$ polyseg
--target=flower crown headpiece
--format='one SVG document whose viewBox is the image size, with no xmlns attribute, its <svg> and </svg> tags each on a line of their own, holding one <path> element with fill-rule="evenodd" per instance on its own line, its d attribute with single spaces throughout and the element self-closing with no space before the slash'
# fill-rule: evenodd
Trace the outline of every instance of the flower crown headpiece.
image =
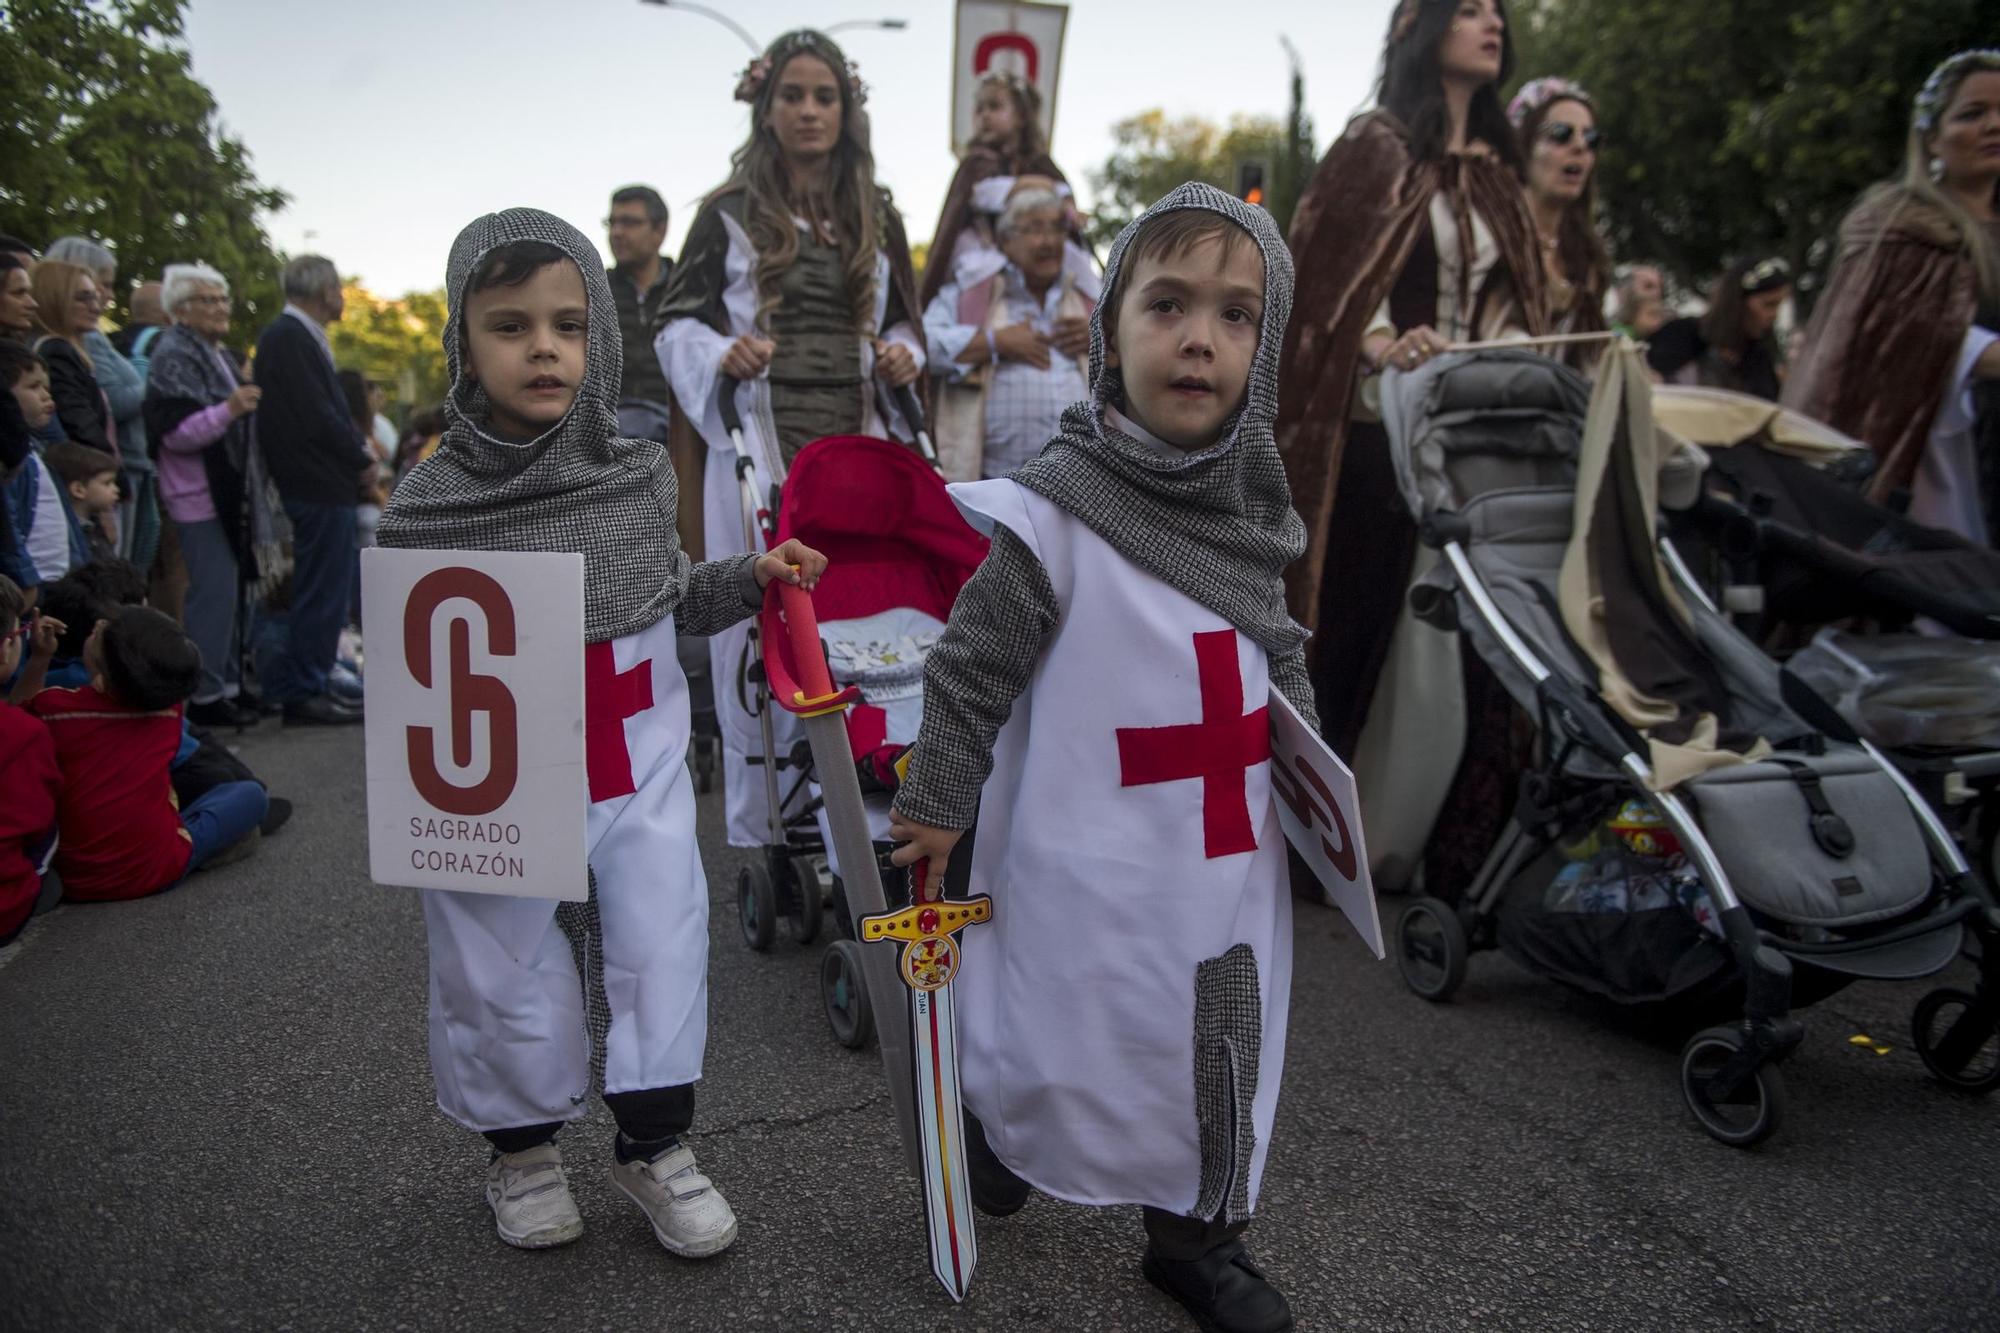
<svg viewBox="0 0 2000 1333">
<path fill-rule="evenodd" d="M 1932 72 L 1914 100 L 1912 124 L 1919 133 L 1928 134 L 1933 131 L 1943 111 L 1948 89 L 1954 89 L 1965 75 L 1977 70 L 2000 70 L 2000 48 L 1984 48 L 1963 51 L 1947 59 Z"/>
<path fill-rule="evenodd" d="M 801 30 L 780 38 L 768 52 L 753 59 L 740 75 L 733 94 L 735 100 L 753 105 L 759 100 L 772 74 L 797 54 L 810 54 L 819 57 L 845 77 L 852 105 L 859 108 L 867 101 L 867 86 L 861 78 L 856 63 L 845 57 L 829 39 L 811 30 Z"/>
<path fill-rule="evenodd" d="M 1740 281 L 1741 290 L 1747 294 L 1755 294 L 1791 284 L 1791 272 L 1787 263 L 1782 259 L 1773 257 L 1764 259 L 1746 271 Z"/>
<path fill-rule="evenodd" d="M 1522 86 L 1508 105 L 1506 114 L 1509 121 L 1516 130 L 1520 129 L 1530 115 L 1559 100 L 1574 100 L 1594 109 L 1594 100 L 1582 86 L 1568 79 L 1552 76 L 1532 80 Z"/>
</svg>

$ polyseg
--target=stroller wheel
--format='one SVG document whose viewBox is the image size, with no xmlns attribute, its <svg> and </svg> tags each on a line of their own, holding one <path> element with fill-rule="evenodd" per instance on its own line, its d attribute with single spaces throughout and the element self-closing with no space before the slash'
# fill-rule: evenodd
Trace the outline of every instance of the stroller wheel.
<svg viewBox="0 0 2000 1333">
<path fill-rule="evenodd" d="M 820 932 L 823 906 L 823 893 L 817 869 L 809 857 L 799 856 L 789 861 L 789 878 L 794 892 L 790 910 L 785 914 L 788 931 L 795 943 L 804 946 L 812 944 Z"/>
<path fill-rule="evenodd" d="M 860 944 L 843 938 L 832 943 L 823 954 L 820 972 L 821 994 L 827 1018 L 835 1040 L 847 1049 L 859 1049 L 865 1045 L 874 1031 L 872 1010 L 862 971 Z"/>
<path fill-rule="evenodd" d="M 1448 999 L 1464 981 L 1470 952 L 1466 932 L 1454 908 L 1434 897 L 1423 897 L 1410 904 L 1399 918 L 1395 933 L 1398 965 L 1405 982 L 1418 996 L 1437 1003 Z"/>
<path fill-rule="evenodd" d="M 1913 1015 L 1913 1041 L 1924 1064 L 1932 1075 L 1952 1088 L 1982 1095 L 2000 1085 L 2000 1007 L 1992 999 L 1958 989 L 1938 989 L 1927 994 L 1918 1004 Z"/>
<path fill-rule="evenodd" d="M 761 952 L 769 948 L 774 938 L 778 914 L 775 891 L 768 870 L 761 864 L 753 863 L 743 866 L 739 873 L 738 892 L 739 923 L 745 943 L 751 950 Z"/>
<path fill-rule="evenodd" d="M 1717 1097 L 1710 1080 L 1742 1049 L 1745 1038 L 1739 1027 L 1719 1026 L 1701 1031 L 1688 1040 L 1681 1057 L 1681 1084 L 1686 1103 L 1708 1135 L 1730 1146 L 1748 1148 L 1768 1138 L 1781 1124 L 1787 1104 L 1786 1088 L 1781 1071 L 1774 1064 L 1762 1064 L 1729 1097 Z"/>
</svg>

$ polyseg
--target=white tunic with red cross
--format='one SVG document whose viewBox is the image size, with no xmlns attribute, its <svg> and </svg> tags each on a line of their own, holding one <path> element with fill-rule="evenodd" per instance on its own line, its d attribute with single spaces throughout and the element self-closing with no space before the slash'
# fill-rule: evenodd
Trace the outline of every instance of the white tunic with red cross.
<svg viewBox="0 0 2000 1333">
<path fill-rule="evenodd" d="M 470 1129 L 502 1129 L 571 1119 L 583 1114 L 592 1078 L 586 1004 L 608 1005 L 603 1090 L 630 1091 L 685 1085 L 700 1078 L 706 1031 L 707 891 L 695 833 L 695 802 L 685 758 L 689 735 L 688 689 L 677 658 L 672 617 L 636 634 L 585 648 L 586 764 L 591 802 L 587 814 L 587 853 L 599 922 L 585 966 L 602 970 L 602 997 L 589 997 L 553 900 L 431 890 L 423 893 L 430 956 L 430 1051 L 440 1109 Z"/>
<path fill-rule="evenodd" d="M 967 931 L 956 989 L 964 1096 L 1005 1164 L 1045 1193 L 1084 1204 L 1146 1204 L 1184 1215 L 1245 1217 L 1254 1206 L 1281 1082 L 1291 969 L 1291 915 L 1285 847 L 1270 788 L 1267 655 L 1220 617 L 1133 564 L 1064 510 L 1008 480 L 953 485 L 951 495 L 976 528 L 1008 527 L 1043 563 L 1061 609 L 1060 623 L 994 746 L 994 767 L 982 796 L 970 891 L 993 895 L 993 922 Z"/>
</svg>

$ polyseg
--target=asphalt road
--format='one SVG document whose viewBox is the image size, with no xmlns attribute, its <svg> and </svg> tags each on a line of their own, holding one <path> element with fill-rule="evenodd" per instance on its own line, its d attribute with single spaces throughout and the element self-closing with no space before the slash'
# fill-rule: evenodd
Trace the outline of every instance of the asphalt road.
<svg viewBox="0 0 2000 1333">
<path fill-rule="evenodd" d="M 58 907 L 0 956 L 0 1327 L 12 1329 L 1192 1329 L 1139 1275 L 1137 1213 L 1035 1202 L 1012 1219 L 982 1223 L 980 1273 L 968 1302 L 955 1310 L 926 1274 L 915 1186 L 898 1171 L 879 1061 L 835 1046 L 818 1007 L 815 947 L 749 954 L 735 933 L 732 853 L 718 845 L 712 800 L 702 810 L 713 897 L 712 1025 L 694 1146 L 741 1216 L 741 1241 L 722 1258 L 698 1265 L 668 1257 L 605 1175 L 612 1126 L 601 1107 L 563 1136 L 587 1235 L 564 1251 L 522 1254 L 497 1242 L 481 1195 L 484 1144 L 435 1111 L 425 1052 L 425 945 L 415 894 L 366 880 L 360 734 L 266 729 L 245 740 L 244 754 L 300 812 L 259 854 L 148 902 Z M 1427 1007 L 1327 912 L 1301 913 L 1290 1060 L 1253 1251 L 1291 1297 L 1301 1329 L 1964 1329 L 2000 1326 L 2000 1105 L 1934 1087 L 1907 1046 L 1908 1011 L 1927 985 L 1853 989 L 1808 1012 L 1809 1040 L 1787 1067 L 1793 1114 L 1783 1134 L 1754 1153 L 1720 1148 L 1695 1129 L 1675 1090 L 1677 1044 L 1484 954 L 1455 1004 Z M 1847 1042 L 1858 1031 L 1893 1047 L 1879 1056 Z"/>
</svg>

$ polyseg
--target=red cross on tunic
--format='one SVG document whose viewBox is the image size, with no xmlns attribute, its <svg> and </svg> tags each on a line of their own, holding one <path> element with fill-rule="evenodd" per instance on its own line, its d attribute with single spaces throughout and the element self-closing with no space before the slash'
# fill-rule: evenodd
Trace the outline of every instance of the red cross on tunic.
<svg viewBox="0 0 2000 1333">
<path fill-rule="evenodd" d="M 618 670 L 612 641 L 586 644 L 584 669 L 586 768 L 590 799 L 593 803 L 633 794 L 636 790 L 624 727 L 625 720 L 652 709 L 654 701 L 650 658 L 622 673 Z"/>
<path fill-rule="evenodd" d="M 1150 728 L 1117 729 L 1122 787 L 1200 779 L 1203 785 L 1202 799 L 1205 854 L 1210 859 L 1257 850 L 1257 833 L 1250 816 L 1247 792 L 1247 770 L 1270 759 L 1268 704 L 1245 715 L 1243 683 L 1238 662 L 1235 630 L 1223 630 L 1193 634 L 1202 706 L 1201 722 Z"/>
</svg>

